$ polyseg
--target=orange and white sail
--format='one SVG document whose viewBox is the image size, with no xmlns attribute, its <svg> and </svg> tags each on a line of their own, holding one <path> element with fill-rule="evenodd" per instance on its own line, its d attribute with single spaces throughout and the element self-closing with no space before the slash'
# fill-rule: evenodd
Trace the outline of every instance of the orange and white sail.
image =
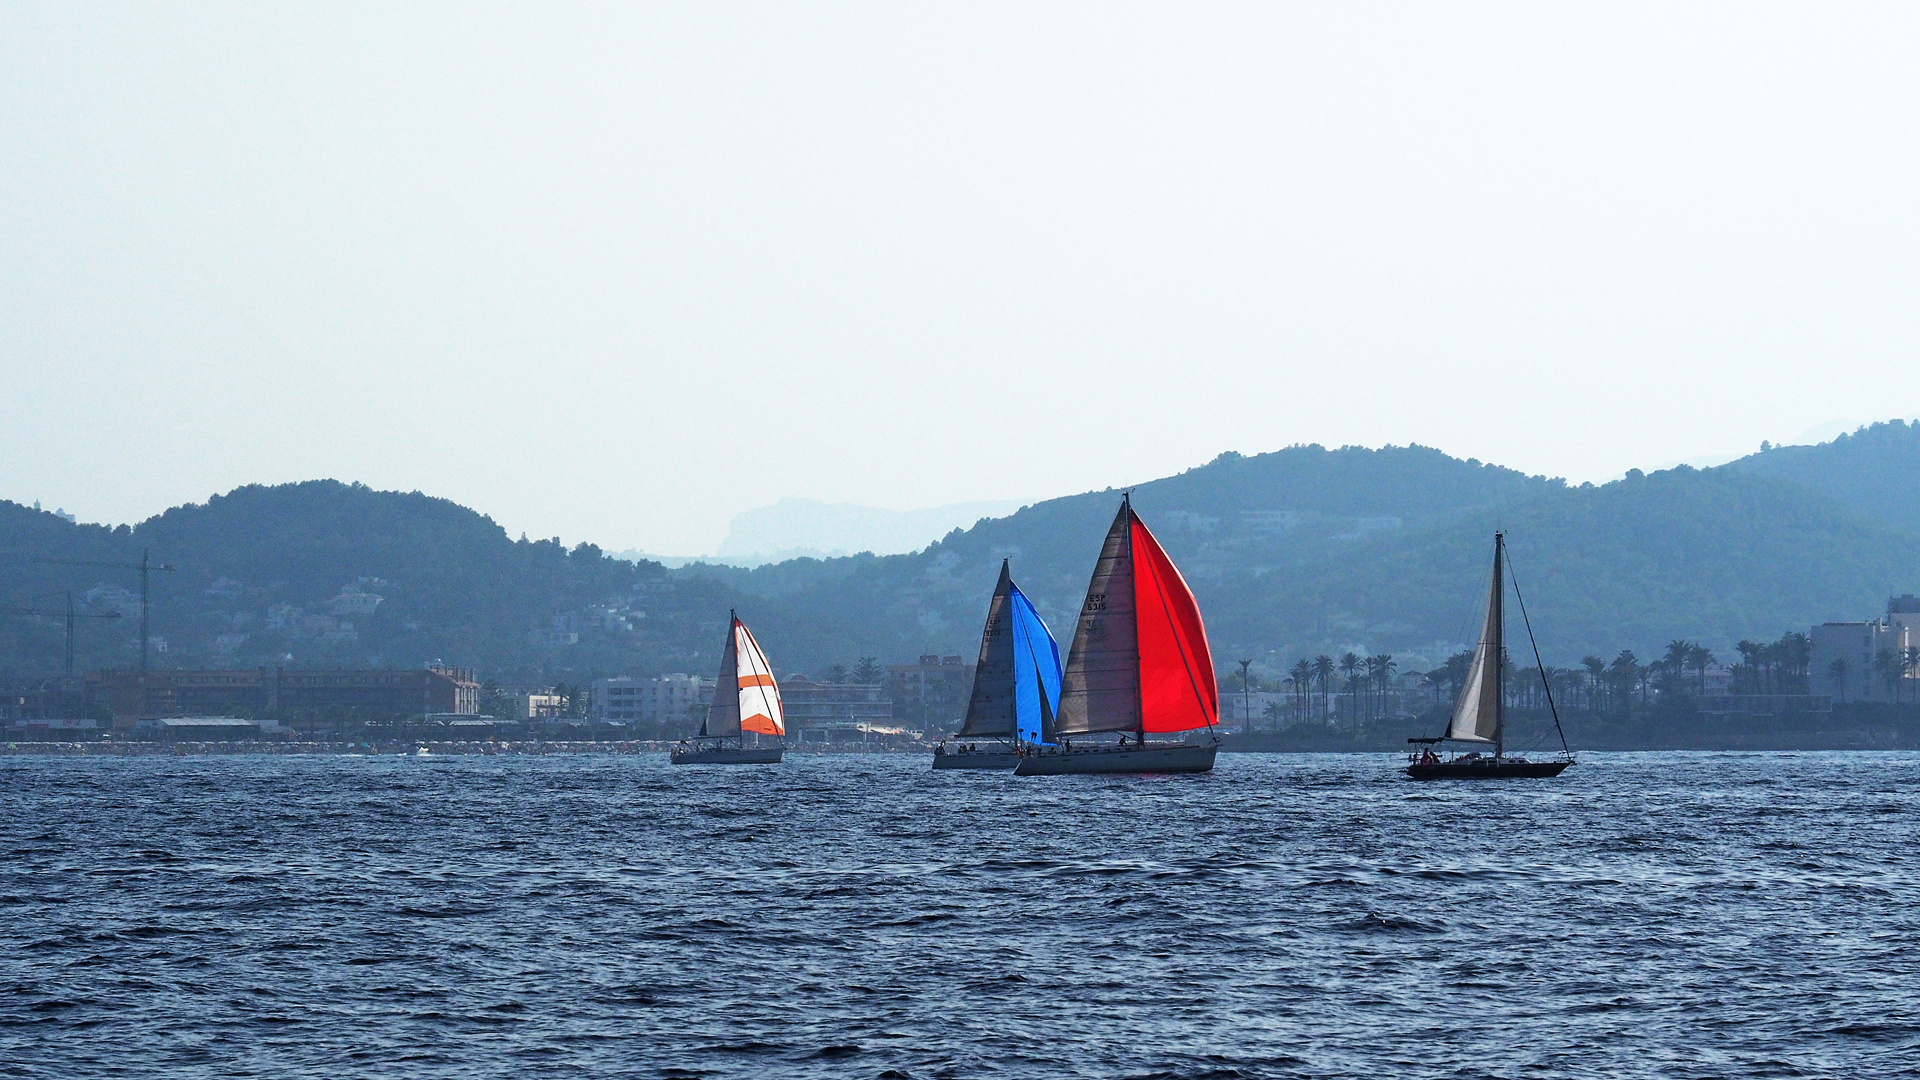
<svg viewBox="0 0 1920 1080">
<path fill-rule="evenodd" d="M 735 737 L 745 732 L 784 736 L 784 713 L 777 684 L 765 655 L 746 626 L 734 615 L 731 622 L 713 697 L 700 735 L 710 737 Z"/>
<path fill-rule="evenodd" d="M 733 622 L 737 660 L 736 674 L 741 729 L 746 731 L 779 736 L 784 736 L 784 713 L 778 687 L 766 657 L 749 630 L 736 617 Z"/>
</svg>

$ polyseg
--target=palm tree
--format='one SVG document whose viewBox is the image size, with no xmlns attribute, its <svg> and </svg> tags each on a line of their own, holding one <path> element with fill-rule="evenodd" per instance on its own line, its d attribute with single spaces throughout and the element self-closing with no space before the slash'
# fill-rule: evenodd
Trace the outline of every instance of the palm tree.
<svg viewBox="0 0 1920 1080">
<path fill-rule="evenodd" d="M 1388 694 L 1391 686 L 1391 681 L 1397 667 L 1397 663 L 1391 654 L 1379 654 L 1368 659 L 1369 669 L 1377 682 L 1382 715 L 1385 715 Z"/>
<path fill-rule="evenodd" d="M 1329 702 L 1329 681 L 1335 670 L 1335 662 L 1331 656 L 1321 653 L 1312 661 L 1313 673 L 1318 683 L 1321 698 L 1320 719 L 1324 721 Z"/>
<path fill-rule="evenodd" d="M 1311 661 L 1302 658 L 1290 670 L 1290 675 L 1295 685 L 1297 700 L 1297 712 L 1303 716 L 1305 711 L 1304 704 L 1304 699 L 1313 678 L 1313 665 Z"/>
<path fill-rule="evenodd" d="M 1630 717 L 1632 710 L 1633 691 L 1640 667 L 1635 656 L 1631 650 L 1623 649 L 1609 665 L 1609 681 L 1621 701 L 1625 703 L 1625 711 Z"/>
<path fill-rule="evenodd" d="M 1606 668 L 1606 662 L 1599 657 L 1589 654 L 1580 661 L 1588 676 L 1589 712 L 1599 713 L 1600 690 L 1601 678 Z"/>
<path fill-rule="evenodd" d="M 1697 691 L 1704 695 L 1704 678 L 1706 668 L 1716 662 L 1713 654 L 1703 646 L 1696 644 L 1690 647 L 1687 653 L 1687 663 L 1696 670 L 1697 684 Z"/>
<path fill-rule="evenodd" d="M 1694 644 L 1683 639 L 1668 642 L 1661 664 L 1664 670 L 1668 674 L 1671 687 L 1675 692 L 1684 694 L 1686 688 L 1684 684 L 1684 675 Z"/>
<path fill-rule="evenodd" d="M 1900 659 L 1902 678 L 1903 683 L 1912 678 L 1915 671 L 1920 669 L 1920 646 L 1909 646 L 1902 652 Z"/>
<path fill-rule="evenodd" d="M 1848 671 L 1848 665 L 1844 658 L 1836 657 L 1828 666 L 1827 672 L 1835 687 L 1841 703 L 1845 704 L 1845 682 Z"/>
<path fill-rule="evenodd" d="M 1874 669 L 1878 672 L 1890 696 L 1898 689 L 1894 680 L 1898 677 L 1893 672 L 1893 655 L 1890 650 L 1880 649 L 1873 662 Z"/>
<path fill-rule="evenodd" d="M 1353 707 L 1349 714 L 1349 720 L 1353 720 L 1358 708 L 1358 696 L 1357 673 L 1362 664 L 1361 657 L 1350 651 L 1341 655 L 1339 662 L 1339 670 L 1346 679 L 1346 687 L 1353 704 Z"/>
<path fill-rule="evenodd" d="M 1784 673 L 1793 689 L 1787 692 L 1811 693 L 1808 669 L 1811 662 L 1811 643 L 1808 635 L 1797 632 L 1788 632 L 1776 643 Z"/>
<path fill-rule="evenodd" d="M 1744 639 L 1736 643 L 1735 647 L 1742 657 L 1740 681 L 1744 682 L 1753 675 L 1757 675 L 1765 647 L 1752 641 Z M 1757 692 L 1751 688 L 1744 692 Z"/>
</svg>

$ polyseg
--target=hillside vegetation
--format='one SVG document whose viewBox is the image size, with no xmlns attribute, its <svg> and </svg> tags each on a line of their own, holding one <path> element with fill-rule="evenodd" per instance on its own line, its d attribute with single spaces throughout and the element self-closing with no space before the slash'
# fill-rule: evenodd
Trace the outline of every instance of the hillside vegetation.
<svg viewBox="0 0 1920 1080">
<path fill-rule="evenodd" d="M 45 563 L 37 558 L 136 563 L 144 547 L 180 570 L 154 575 L 154 634 L 167 640 L 160 666 L 462 664 L 503 680 L 546 681 L 712 668 L 729 607 L 741 609 L 782 670 L 813 671 L 869 656 L 898 661 L 925 652 L 972 654 L 987 596 L 1002 558 L 1063 640 L 1068 637 L 1099 542 L 1119 503 L 1118 490 L 1048 500 L 950 534 L 918 554 L 794 560 L 749 570 L 696 564 L 679 570 L 603 557 L 597 548 L 509 538 L 491 519 L 441 499 L 317 481 L 237 490 L 129 527 L 82 526 L 13 503 L 0 503 L 0 604 L 50 606 L 69 588 L 130 617 L 81 624 L 80 664 L 96 668 L 132 663 L 136 622 L 125 592 L 137 584 L 130 571 Z M 1677 636 L 1720 646 L 1830 619 L 1873 617 L 1890 594 L 1920 590 L 1920 426 L 1893 421 L 1817 446 L 1773 448 L 1713 470 L 1678 469 L 1579 486 L 1421 448 L 1293 448 L 1255 456 L 1225 454 L 1204 466 L 1132 487 L 1134 502 L 1196 588 L 1219 659 L 1253 658 L 1272 675 L 1303 654 L 1397 653 L 1405 670 L 1438 663 L 1476 630 L 1494 528 L 1507 529 L 1520 585 L 1549 664 L 1628 647 L 1649 656 Z M 50 673 L 60 664 L 60 627 L 54 620 L 0 618 L 0 671 Z"/>
</svg>

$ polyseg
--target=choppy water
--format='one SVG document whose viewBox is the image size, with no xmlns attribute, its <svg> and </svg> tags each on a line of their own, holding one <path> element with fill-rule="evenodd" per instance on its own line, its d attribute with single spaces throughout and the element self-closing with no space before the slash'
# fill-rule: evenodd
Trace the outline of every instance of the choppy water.
<svg viewBox="0 0 1920 1080">
<path fill-rule="evenodd" d="M 1595 754 L 1558 781 L 1418 785 L 1395 778 L 1388 757 L 1233 755 L 1208 777 L 1032 779 L 929 771 L 923 759 L 800 756 L 774 768 L 676 769 L 652 758 L 290 758 L 0 759 L 0 1075 L 495 1076 L 1205 1077 L 1890 1075 L 1920 1069 L 1919 754 Z"/>
</svg>

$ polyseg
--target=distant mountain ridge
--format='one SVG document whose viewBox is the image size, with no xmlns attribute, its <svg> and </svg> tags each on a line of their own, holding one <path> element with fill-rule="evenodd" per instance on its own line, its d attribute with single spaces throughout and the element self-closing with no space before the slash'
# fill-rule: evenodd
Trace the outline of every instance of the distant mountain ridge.
<svg viewBox="0 0 1920 1080">
<path fill-rule="evenodd" d="M 1679 468 L 1579 486 L 1417 447 L 1299 447 L 1253 456 L 1226 453 L 1203 466 L 1133 486 L 1135 504 L 1197 590 L 1218 658 L 1250 657 L 1269 675 L 1318 652 L 1394 652 L 1408 669 L 1433 664 L 1471 637 L 1494 528 L 1508 530 L 1519 582 L 1550 664 L 1629 647 L 1647 657 L 1678 636 L 1716 647 L 1829 619 L 1873 617 L 1892 593 L 1920 591 L 1920 426 L 1894 421 L 1811 447 L 1773 448 L 1714 469 Z M 1065 645 L 1118 490 L 1066 495 L 958 529 L 918 553 L 793 560 L 750 569 L 695 564 L 681 569 L 604 557 L 596 547 L 510 539 L 491 519 L 444 500 L 327 481 L 242 489 L 126 527 L 87 526 L 0 501 L 0 604 L 26 605 L 57 591 L 131 587 L 127 572 L 36 563 L 36 557 L 135 562 L 145 546 L 181 570 L 155 576 L 154 625 L 168 666 L 416 664 L 435 659 L 477 667 L 499 679 L 564 679 L 711 668 L 730 606 L 750 620 L 780 670 L 818 671 L 865 656 L 906 660 L 922 652 L 971 653 L 993 579 L 1003 557 Z M 0 618 L 0 673 L 57 669 L 60 630 L 52 621 Z M 124 621 L 81 630 L 83 665 L 129 664 L 133 628 Z"/>
</svg>

